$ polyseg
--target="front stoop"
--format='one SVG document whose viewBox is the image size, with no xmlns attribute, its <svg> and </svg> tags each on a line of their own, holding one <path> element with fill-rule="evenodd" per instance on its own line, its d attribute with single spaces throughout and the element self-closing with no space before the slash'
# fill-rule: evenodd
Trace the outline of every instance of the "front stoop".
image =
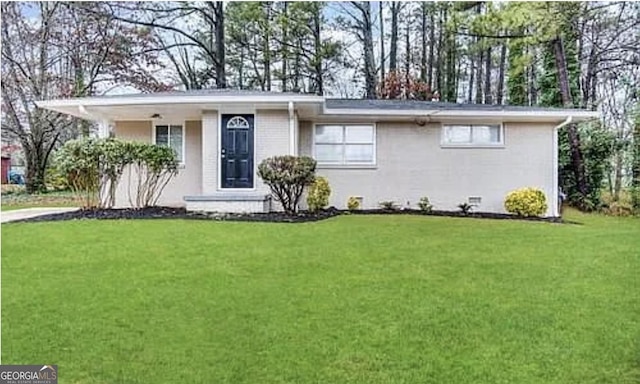
<svg viewBox="0 0 640 384">
<path fill-rule="evenodd" d="M 220 194 L 195 196 L 184 196 L 187 211 L 208 212 L 231 213 L 263 213 L 271 211 L 271 199 L 270 195 L 251 193 L 218 193 Z"/>
</svg>

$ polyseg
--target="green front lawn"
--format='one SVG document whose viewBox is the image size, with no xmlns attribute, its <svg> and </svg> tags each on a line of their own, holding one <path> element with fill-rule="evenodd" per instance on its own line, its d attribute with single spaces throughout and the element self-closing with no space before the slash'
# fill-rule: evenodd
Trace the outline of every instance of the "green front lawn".
<svg viewBox="0 0 640 384">
<path fill-rule="evenodd" d="M 640 220 L 573 215 L 586 225 L 575 225 L 408 216 L 343 216 L 317 223 L 279 224 L 165 220 L 137 221 L 85 221 L 2 225 L 2 364 L 59 364 L 60 383 L 575 383 L 637 383 L 640 378 Z"/>
</svg>

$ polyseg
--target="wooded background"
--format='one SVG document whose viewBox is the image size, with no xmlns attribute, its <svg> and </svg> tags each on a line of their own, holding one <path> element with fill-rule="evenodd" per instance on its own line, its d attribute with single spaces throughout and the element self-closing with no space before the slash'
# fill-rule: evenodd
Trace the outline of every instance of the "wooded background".
<svg viewBox="0 0 640 384">
<path fill-rule="evenodd" d="M 19 142 L 26 152 L 28 190 L 42 190 L 51 152 L 67 139 L 90 133 L 90 124 L 35 108 L 33 100 L 141 91 L 146 92 L 179 89 L 225 88 L 312 93 L 334 97 L 399 98 L 471 103 L 580 108 L 602 111 L 602 120 L 563 128 L 560 133 L 560 175 L 562 188 L 574 205 L 586 210 L 599 209 L 603 190 L 615 201 L 628 193 L 640 208 L 640 32 L 640 2 L 274 2 L 177 2 L 23 3 L 2 3 L 2 138 Z"/>
</svg>

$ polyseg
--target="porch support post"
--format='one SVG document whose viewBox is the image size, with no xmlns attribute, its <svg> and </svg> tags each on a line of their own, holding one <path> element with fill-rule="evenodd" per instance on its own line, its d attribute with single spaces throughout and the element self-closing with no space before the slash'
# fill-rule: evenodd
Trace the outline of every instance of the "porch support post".
<svg viewBox="0 0 640 384">
<path fill-rule="evenodd" d="M 293 156 L 297 155 L 296 146 L 297 148 L 296 141 L 296 134 L 295 130 L 296 126 L 295 121 L 295 113 L 294 104 L 291 100 L 288 104 L 289 122 L 289 154 Z"/>
<path fill-rule="evenodd" d="M 202 118 L 202 186 L 201 193 L 204 195 L 210 195 L 215 193 L 218 187 L 218 178 L 219 154 L 218 129 L 219 111 L 203 111 Z"/>
<path fill-rule="evenodd" d="M 110 137 L 112 122 L 106 119 L 103 119 L 99 121 L 98 126 L 98 137 L 101 138 L 106 138 Z"/>
</svg>

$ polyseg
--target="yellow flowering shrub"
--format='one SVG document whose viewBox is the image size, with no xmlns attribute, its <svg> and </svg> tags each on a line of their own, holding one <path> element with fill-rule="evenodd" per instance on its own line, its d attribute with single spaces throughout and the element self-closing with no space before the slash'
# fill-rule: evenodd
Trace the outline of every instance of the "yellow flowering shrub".
<svg viewBox="0 0 640 384">
<path fill-rule="evenodd" d="M 359 198 L 355 196 L 350 196 L 347 202 L 347 207 L 349 211 L 352 211 L 360 209 L 360 202 Z"/>
<path fill-rule="evenodd" d="M 506 210 L 511 213 L 521 216 L 540 216 L 547 211 L 547 203 L 545 194 L 537 188 L 529 187 L 518 189 L 507 194 L 504 205 Z"/>
<path fill-rule="evenodd" d="M 329 183 L 327 179 L 323 177 L 316 177 L 314 181 L 309 188 L 307 199 L 308 209 L 313 212 L 318 211 L 327 207 L 329 203 L 329 198 L 331 193 L 331 189 Z"/>
</svg>

